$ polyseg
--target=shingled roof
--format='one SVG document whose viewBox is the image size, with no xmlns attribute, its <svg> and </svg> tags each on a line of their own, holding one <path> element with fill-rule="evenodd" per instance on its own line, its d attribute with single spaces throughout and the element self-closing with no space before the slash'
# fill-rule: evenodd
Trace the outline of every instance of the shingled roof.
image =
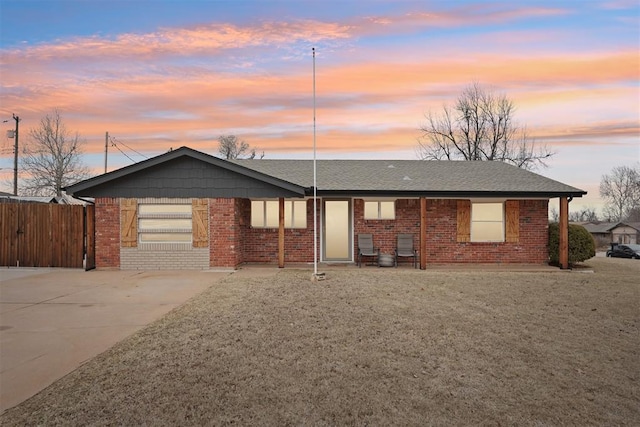
<svg viewBox="0 0 640 427">
<path fill-rule="evenodd" d="M 317 192 L 337 192 L 353 194 L 372 193 L 391 193 L 396 194 L 419 193 L 423 195 L 480 195 L 485 196 L 497 193 L 515 195 L 548 197 L 553 196 L 565 196 L 580 197 L 587 193 L 582 190 L 502 162 L 434 161 L 410 160 L 317 160 Z M 293 160 L 245 159 L 232 161 L 253 170 L 308 188 L 313 187 L 313 167 L 312 160 Z"/>
<path fill-rule="evenodd" d="M 581 197 L 585 191 L 501 162 L 430 161 L 412 160 L 317 160 L 317 191 L 319 196 L 374 197 L 513 197 L 527 198 Z M 311 195 L 313 188 L 313 160 L 279 160 L 263 159 L 225 160 L 185 147 L 155 157 L 72 185 L 67 188 L 67 193 L 87 197 L 107 196 L 134 197 L 136 184 L 148 193 L 152 187 L 156 193 L 169 194 L 173 190 L 183 197 L 213 197 L 214 190 L 225 183 L 214 177 L 204 178 L 202 174 L 194 174 L 193 167 L 209 171 L 224 170 L 233 173 L 237 180 L 247 177 L 254 183 L 265 183 L 284 197 Z M 178 168 L 166 169 L 169 165 L 176 165 L 176 161 L 187 161 Z M 173 179 L 166 179 L 170 174 Z M 171 187 L 179 184 L 180 188 Z M 179 197 L 176 195 L 162 197 Z M 214 197 L 231 197 L 221 195 Z"/>
<path fill-rule="evenodd" d="M 598 234 L 604 234 L 609 233 L 611 229 L 616 225 L 616 223 L 608 222 L 603 222 L 599 223 L 577 223 L 583 226 L 588 232 Z"/>
</svg>

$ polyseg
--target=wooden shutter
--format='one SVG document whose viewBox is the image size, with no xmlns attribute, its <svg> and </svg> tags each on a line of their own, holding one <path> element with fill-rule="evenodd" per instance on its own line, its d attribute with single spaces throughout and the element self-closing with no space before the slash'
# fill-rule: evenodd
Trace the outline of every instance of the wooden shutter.
<svg viewBox="0 0 640 427">
<path fill-rule="evenodd" d="M 193 244 L 193 248 L 205 248 L 209 246 L 208 229 L 208 199 L 192 199 L 192 222 Z"/>
<path fill-rule="evenodd" d="M 457 200 L 457 242 L 470 242 L 471 209 L 471 202 L 468 200 Z"/>
<path fill-rule="evenodd" d="M 137 247 L 137 199 L 121 199 L 120 203 L 121 217 L 121 247 Z"/>
<path fill-rule="evenodd" d="M 516 243 L 519 242 L 519 201 L 515 200 L 509 200 L 505 202 L 506 218 L 506 242 Z"/>
</svg>

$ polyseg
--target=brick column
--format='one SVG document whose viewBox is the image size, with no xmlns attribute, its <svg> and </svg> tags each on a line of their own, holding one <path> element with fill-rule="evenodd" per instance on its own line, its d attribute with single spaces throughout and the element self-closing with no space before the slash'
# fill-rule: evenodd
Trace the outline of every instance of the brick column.
<svg viewBox="0 0 640 427">
<path fill-rule="evenodd" d="M 217 267 L 236 268 L 240 262 L 241 256 L 241 233 L 238 216 L 236 210 L 236 200 L 229 198 L 217 198 L 213 199 L 209 199 L 209 217 L 210 239 L 209 249 L 210 251 L 210 267 Z"/>
<path fill-rule="evenodd" d="M 95 260 L 96 268 L 120 268 L 120 202 L 118 198 L 97 198 L 95 201 L 95 225 L 96 229 L 95 238 Z"/>
</svg>

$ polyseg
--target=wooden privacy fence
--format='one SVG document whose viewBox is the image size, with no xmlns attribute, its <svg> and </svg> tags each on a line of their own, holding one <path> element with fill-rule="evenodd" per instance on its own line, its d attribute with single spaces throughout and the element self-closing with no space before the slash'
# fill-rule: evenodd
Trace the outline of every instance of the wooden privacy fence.
<svg viewBox="0 0 640 427">
<path fill-rule="evenodd" d="M 84 265 L 87 270 L 95 267 L 94 220 L 94 206 L 45 204 L 35 203 L 0 203 L 0 266 L 82 268 L 86 253 L 86 264 Z"/>
</svg>

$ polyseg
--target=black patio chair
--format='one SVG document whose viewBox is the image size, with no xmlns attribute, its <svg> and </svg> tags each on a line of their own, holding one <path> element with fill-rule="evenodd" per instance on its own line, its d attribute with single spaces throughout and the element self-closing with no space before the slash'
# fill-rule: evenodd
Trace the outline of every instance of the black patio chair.
<svg viewBox="0 0 640 427">
<path fill-rule="evenodd" d="M 395 265 L 397 268 L 398 262 L 398 258 L 408 258 L 413 257 L 413 262 L 414 268 L 417 268 L 417 251 L 414 247 L 414 239 L 413 234 L 398 234 L 397 239 L 397 247 L 395 250 Z"/>
<path fill-rule="evenodd" d="M 373 238 L 372 234 L 358 234 L 358 254 L 357 258 L 358 262 L 358 267 L 361 267 L 362 259 L 364 257 L 374 258 L 376 262 L 379 257 L 379 248 L 375 248 L 373 242 Z"/>
</svg>

